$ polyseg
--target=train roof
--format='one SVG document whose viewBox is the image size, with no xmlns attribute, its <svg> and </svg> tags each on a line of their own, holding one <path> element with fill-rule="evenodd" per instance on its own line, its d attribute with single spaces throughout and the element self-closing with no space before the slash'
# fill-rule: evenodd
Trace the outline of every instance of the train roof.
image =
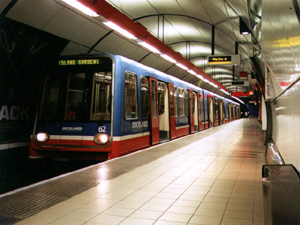
<svg viewBox="0 0 300 225">
<path fill-rule="evenodd" d="M 169 82 L 175 84 L 175 85 L 181 83 L 179 84 L 184 84 L 184 86 L 188 87 L 195 91 L 202 91 L 202 90 L 212 97 L 217 97 L 221 99 L 225 99 L 230 102 L 237 105 L 241 105 L 240 104 L 232 100 L 225 97 L 219 95 L 211 91 L 209 91 L 200 87 L 196 86 L 196 85 L 180 79 L 171 75 L 150 67 L 143 64 L 127 58 L 123 56 L 119 55 L 106 54 L 111 56 L 115 59 L 120 58 L 118 59 L 128 63 L 133 64 L 141 68 L 143 68 L 150 73 L 152 74 L 150 75 L 154 75 L 154 74 L 163 81 Z"/>
<path fill-rule="evenodd" d="M 212 91 L 207 90 L 196 85 L 180 79 L 174 76 L 145 65 L 141 63 L 137 62 L 133 60 L 120 55 L 116 55 L 108 53 L 102 53 L 100 54 L 95 54 L 89 55 L 91 54 L 77 55 L 71 55 L 61 56 L 60 59 L 66 59 L 70 58 L 74 59 L 87 58 L 95 58 L 101 56 L 106 56 L 110 57 L 116 62 L 121 61 L 145 70 L 149 75 L 153 76 L 158 79 L 176 85 L 180 84 L 187 88 L 191 89 L 195 91 L 203 91 L 208 95 L 212 97 L 216 97 L 221 99 L 225 99 L 230 102 L 237 105 L 241 105 L 240 104 L 230 99 L 223 96 L 221 96 L 216 93 Z"/>
</svg>

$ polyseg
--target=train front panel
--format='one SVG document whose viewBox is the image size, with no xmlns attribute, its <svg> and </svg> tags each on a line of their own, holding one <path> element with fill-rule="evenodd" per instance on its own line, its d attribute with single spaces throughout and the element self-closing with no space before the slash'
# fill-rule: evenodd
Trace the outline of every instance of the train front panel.
<svg viewBox="0 0 300 225">
<path fill-rule="evenodd" d="M 111 146 L 112 136 L 112 112 L 113 74 L 113 58 L 110 56 L 80 56 L 76 57 L 64 57 L 59 59 L 52 67 L 44 77 L 43 88 L 41 95 L 41 99 L 32 136 L 30 143 L 30 157 L 84 158 L 99 159 L 107 159 L 109 154 L 112 150 Z"/>
</svg>

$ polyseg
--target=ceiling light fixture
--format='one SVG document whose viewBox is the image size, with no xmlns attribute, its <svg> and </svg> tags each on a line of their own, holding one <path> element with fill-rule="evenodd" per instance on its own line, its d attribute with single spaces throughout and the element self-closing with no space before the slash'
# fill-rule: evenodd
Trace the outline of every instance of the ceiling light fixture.
<svg viewBox="0 0 300 225">
<path fill-rule="evenodd" d="M 240 34 L 250 34 L 251 32 L 246 23 L 246 21 L 245 23 L 242 17 L 239 17 Z"/>
<path fill-rule="evenodd" d="M 197 74 L 197 77 L 202 80 L 204 79 L 202 75 Z"/>
<path fill-rule="evenodd" d="M 182 64 L 180 63 L 175 64 L 182 69 L 188 71 L 188 68 Z"/>
<path fill-rule="evenodd" d="M 175 64 L 178 62 L 169 56 L 165 54 L 161 54 L 161 58 L 162 57 L 168 61 Z"/>
<path fill-rule="evenodd" d="M 192 70 L 188 70 L 189 73 L 195 76 L 197 76 L 197 73 L 196 72 Z"/>
<path fill-rule="evenodd" d="M 134 35 L 122 28 L 116 24 L 110 21 L 106 21 L 108 22 L 103 22 L 103 24 L 104 24 L 112 29 L 116 31 L 122 35 L 130 39 L 134 39 L 135 40 L 137 39 Z"/>
<path fill-rule="evenodd" d="M 222 92 L 228 95 L 229 95 L 229 93 L 223 89 L 220 89 Z"/>
<path fill-rule="evenodd" d="M 243 101 L 238 98 L 234 96 L 232 96 L 233 98 L 237 100 L 243 104 L 245 104 Z"/>
<path fill-rule="evenodd" d="M 85 6 L 79 2 L 75 0 L 61 0 L 64 2 L 77 9 L 87 15 L 93 17 L 97 17 L 100 15 L 96 13 L 96 12 Z"/>
<path fill-rule="evenodd" d="M 151 52 L 160 54 L 160 51 L 156 48 L 149 44 L 145 42 L 142 41 L 137 43 L 139 44 L 151 51 Z"/>
</svg>

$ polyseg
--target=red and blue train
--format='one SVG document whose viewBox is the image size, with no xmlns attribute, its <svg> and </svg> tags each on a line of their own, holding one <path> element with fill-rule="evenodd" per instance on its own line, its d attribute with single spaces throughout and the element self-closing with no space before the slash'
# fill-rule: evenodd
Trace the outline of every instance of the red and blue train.
<svg viewBox="0 0 300 225">
<path fill-rule="evenodd" d="M 240 117 L 239 104 L 159 71 L 118 55 L 102 54 L 104 55 L 86 55 L 61 57 L 44 77 L 42 93 L 33 131 L 30 142 L 30 157 L 74 158 L 100 160 L 112 159 L 144 148 L 234 120 Z"/>
</svg>

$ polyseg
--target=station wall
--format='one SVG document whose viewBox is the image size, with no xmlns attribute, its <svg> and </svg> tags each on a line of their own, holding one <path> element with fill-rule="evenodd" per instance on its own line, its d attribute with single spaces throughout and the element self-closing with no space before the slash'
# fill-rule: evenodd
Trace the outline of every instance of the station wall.
<svg viewBox="0 0 300 225">
<path fill-rule="evenodd" d="M 0 34 L 0 150 L 17 146 L 22 142 L 29 142 L 29 138 L 32 131 L 33 123 L 35 116 L 36 108 L 36 104 L 39 97 L 42 84 L 42 76 L 47 70 L 46 66 L 50 60 L 58 56 L 67 44 L 66 40 L 9 19 L 1 19 Z"/>
<path fill-rule="evenodd" d="M 299 171 L 300 169 L 300 113 L 300 106 L 299 102 L 300 96 L 300 82 L 295 83 L 295 84 L 276 100 L 272 102 L 272 111 L 273 133 L 273 139 L 277 146 L 286 164 L 293 164 Z"/>
</svg>

